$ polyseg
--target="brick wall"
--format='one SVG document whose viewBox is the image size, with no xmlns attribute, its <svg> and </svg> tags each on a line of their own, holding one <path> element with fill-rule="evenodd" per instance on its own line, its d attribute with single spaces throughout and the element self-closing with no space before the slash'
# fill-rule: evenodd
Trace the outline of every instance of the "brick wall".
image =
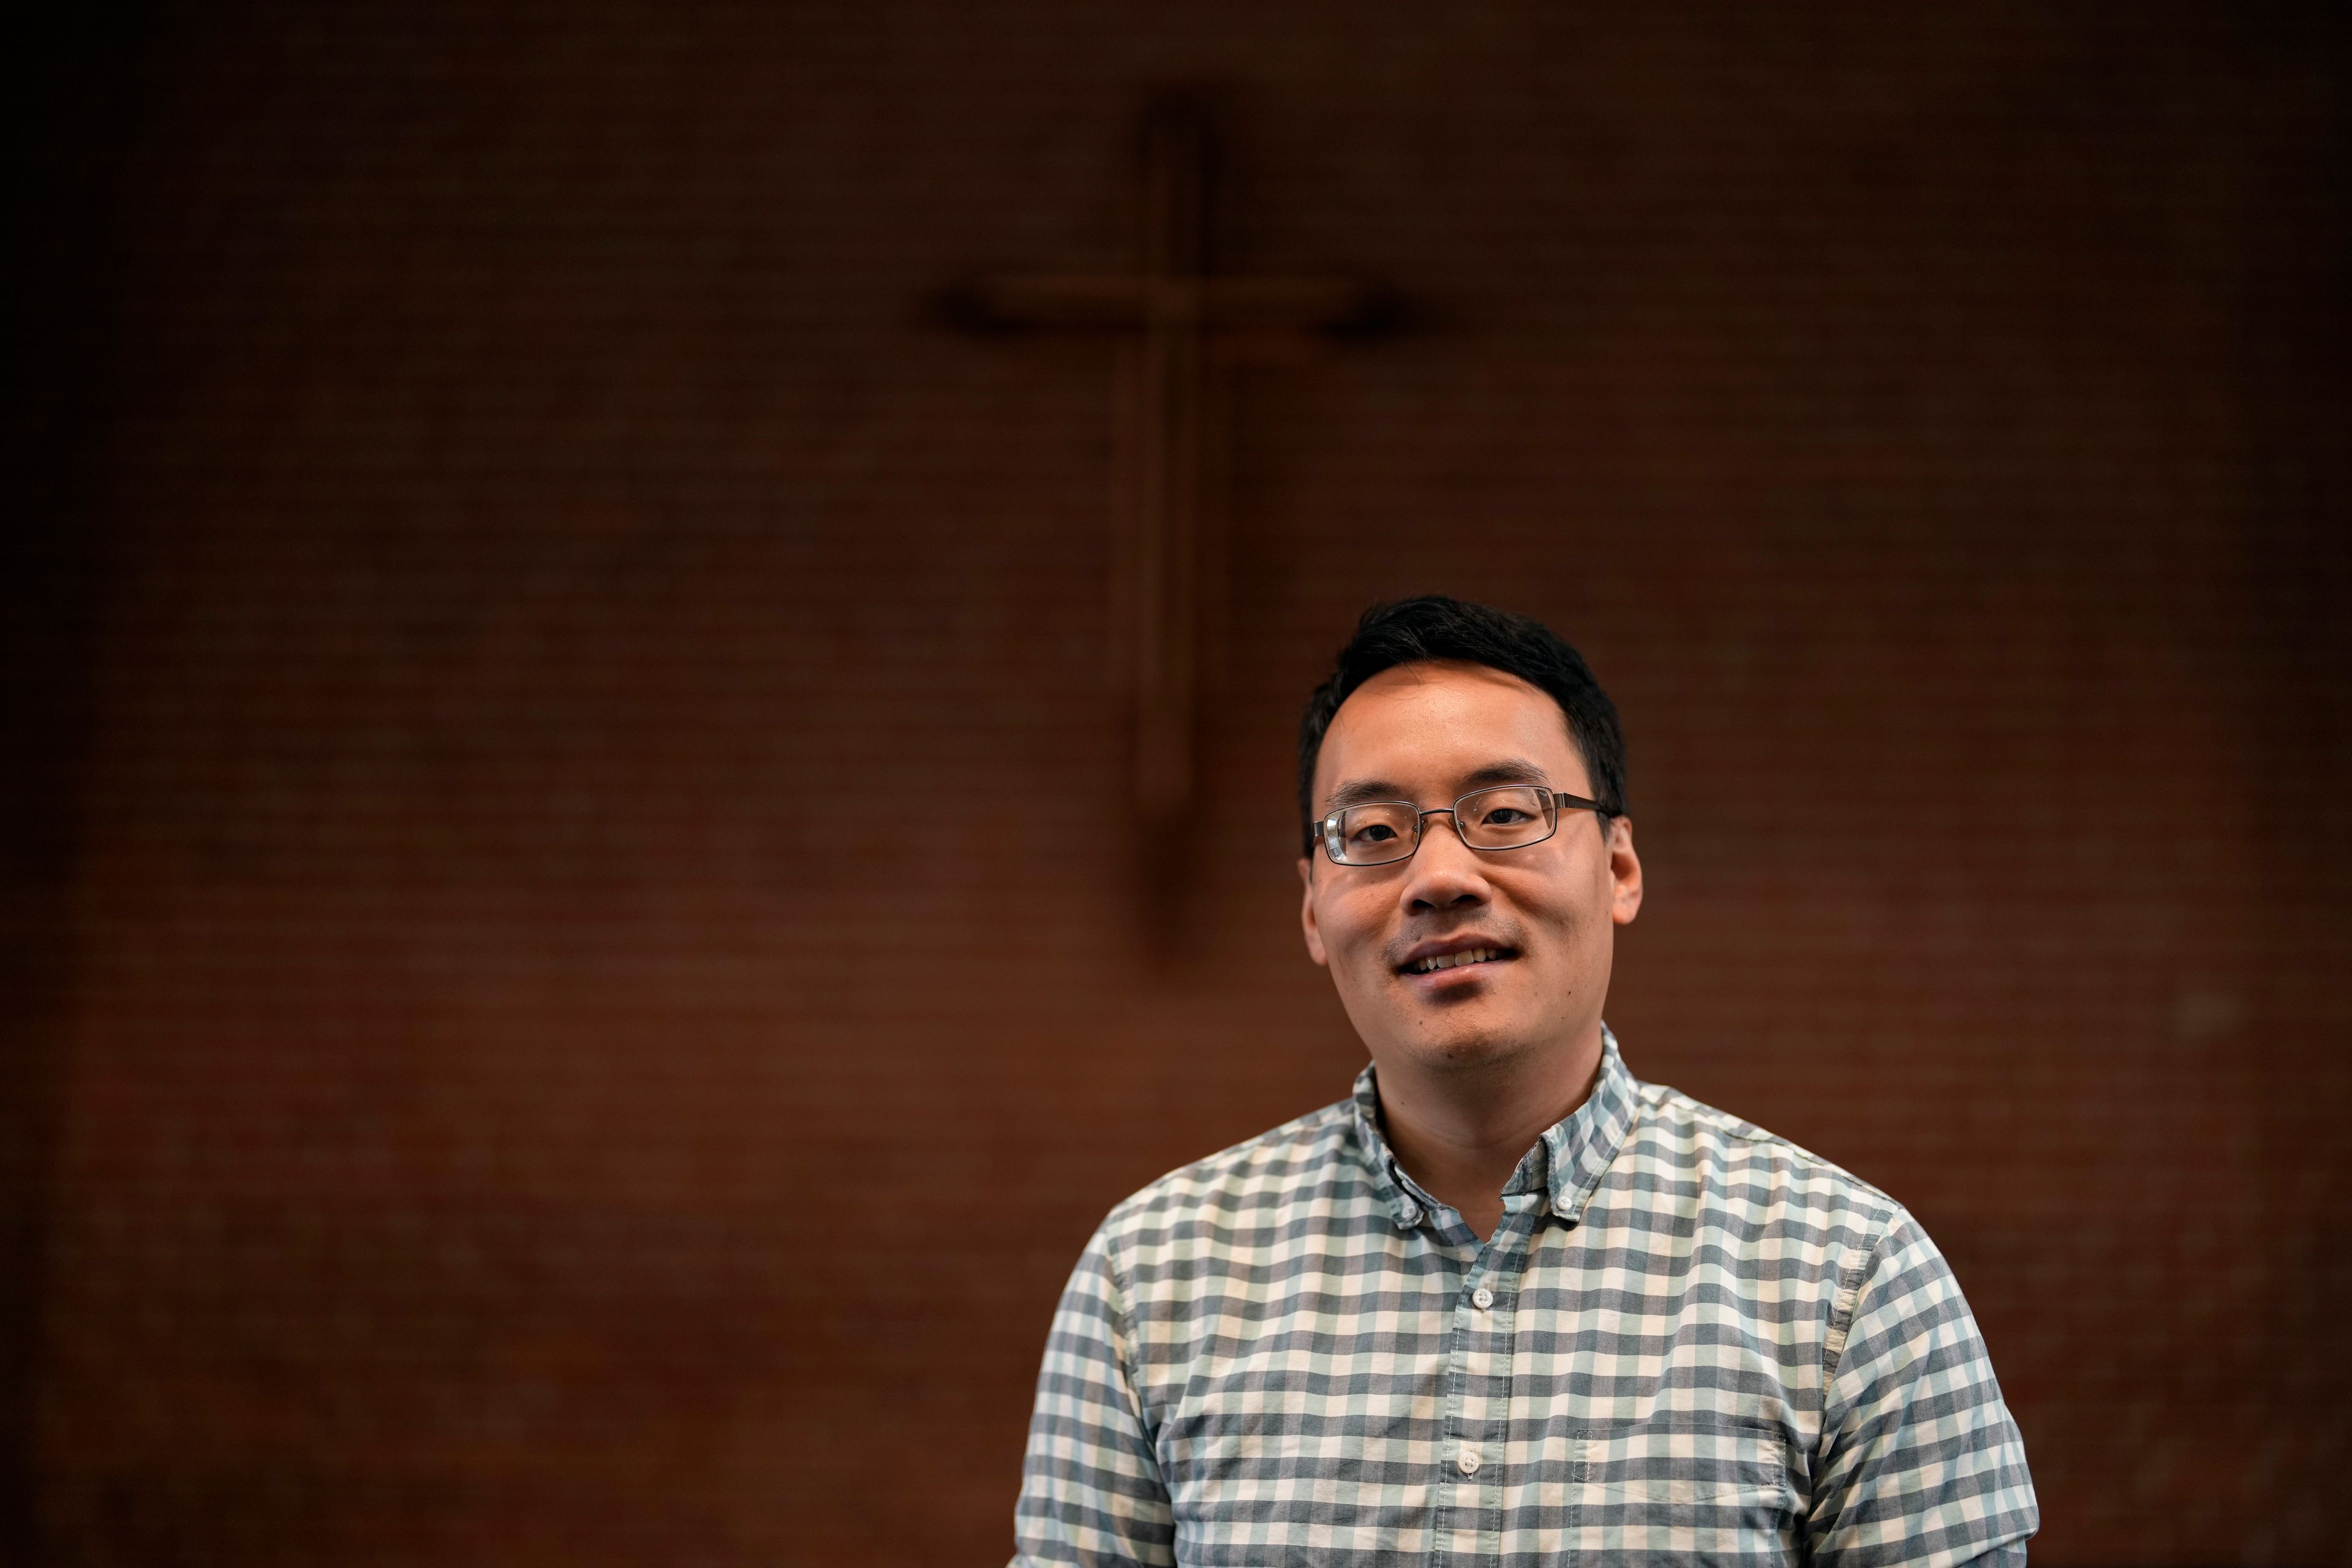
<svg viewBox="0 0 2352 1568">
<path fill-rule="evenodd" d="M 85 57 L 141 105 L 109 201 L 73 207 L 119 273 L 65 295 L 120 339 L 48 513 L 75 609 L 41 643 L 52 782 L 17 885 L 63 951 L 20 996 L 25 1235 L 38 1282 L 12 1396 L 39 1560 L 70 1563 L 954 1562 L 1000 1558 L 1045 1315 L 1093 1221 L 1151 1175 L 1343 1093 L 1361 1053 L 1296 934 L 1287 752 L 1298 702 L 1367 600 L 1433 587 L 1540 614 L 1585 648 L 1626 713 L 1651 901 L 1622 943 L 1612 1015 L 1634 1068 L 1789 1134 L 1909 1201 L 1955 1259 L 2029 1439 L 2052 1563 L 2338 1562 L 2347 1380 L 2329 1315 L 2347 1279 L 2345 721 L 2341 50 L 2329 29 L 2283 9 L 1595 14 L 1559 7 L 1024 5 L 226 7 Z M 971 266 L 1117 259 L 1127 246 L 1133 117 L 1167 83 L 1208 84 L 1226 142 L 1225 260 L 1361 266 L 1411 294 L 1412 331 L 1232 378 L 1231 535 L 1191 878 L 1156 911 L 1127 850 L 1120 706 L 1107 680 L 1110 351 L 1086 340 L 974 341 L 941 328 L 925 301 Z M 990 832 L 945 848 L 897 825 L 948 791 Z"/>
</svg>

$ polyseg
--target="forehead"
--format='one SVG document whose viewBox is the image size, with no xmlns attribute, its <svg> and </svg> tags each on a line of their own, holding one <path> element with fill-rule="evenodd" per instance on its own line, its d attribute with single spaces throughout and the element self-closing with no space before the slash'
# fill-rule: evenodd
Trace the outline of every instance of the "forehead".
<svg viewBox="0 0 2352 1568">
<path fill-rule="evenodd" d="M 1523 759 L 1543 769 L 1553 787 L 1589 794 L 1585 766 L 1557 701 L 1524 679 L 1482 665 L 1432 661 L 1393 667 L 1362 684 L 1337 710 L 1318 758 L 1313 789 L 1318 801 L 1343 781 L 1378 780 L 1396 784 L 1411 795 L 1443 791 L 1480 769 L 1505 759 Z"/>
</svg>

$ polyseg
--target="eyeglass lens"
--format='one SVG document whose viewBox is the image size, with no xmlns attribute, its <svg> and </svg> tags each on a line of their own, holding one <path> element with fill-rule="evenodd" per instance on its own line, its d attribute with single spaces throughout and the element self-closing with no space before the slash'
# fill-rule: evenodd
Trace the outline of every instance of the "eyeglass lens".
<svg viewBox="0 0 2352 1568">
<path fill-rule="evenodd" d="M 1464 796 L 1451 808 L 1457 830 L 1467 846 L 1479 849 L 1503 849 L 1533 844 L 1551 836 L 1557 810 L 1549 790 L 1532 786 L 1500 786 Z M 1376 803 L 1343 809 L 1338 816 L 1334 859 L 1348 865 L 1373 865 L 1406 858 L 1417 848 L 1424 817 L 1408 803 Z"/>
</svg>

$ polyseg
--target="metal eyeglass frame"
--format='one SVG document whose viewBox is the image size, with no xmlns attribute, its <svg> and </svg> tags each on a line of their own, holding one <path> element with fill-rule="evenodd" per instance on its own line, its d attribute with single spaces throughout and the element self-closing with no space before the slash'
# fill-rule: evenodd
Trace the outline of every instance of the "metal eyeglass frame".
<svg viewBox="0 0 2352 1568">
<path fill-rule="evenodd" d="M 1429 816 L 1444 814 L 1453 818 L 1455 830 L 1465 847 L 1479 853 L 1495 854 L 1540 844 L 1557 835 L 1561 808 L 1594 811 L 1606 822 L 1617 815 L 1601 802 L 1534 784 L 1499 784 L 1466 793 L 1448 806 L 1423 809 L 1411 801 L 1360 801 L 1326 815 L 1310 833 L 1310 847 L 1318 843 L 1332 864 L 1359 868 L 1396 864 L 1412 858 L 1426 837 L 1425 823 Z M 1543 835 L 1517 844 L 1492 847 L 1474 845 L 1460 831 L 1459 806 L 1475 797 L 1506 790 L 1532 791 L 1547 799 L 1550 816 Z M 1415 819 L 1411 846 L 1401 855 L 1379 860 L 1343 859 L 1338 852 L 1340 819 L 1347 812 L 1379 805 L 1399 805 L 1413 812 Z"/>
</svg>

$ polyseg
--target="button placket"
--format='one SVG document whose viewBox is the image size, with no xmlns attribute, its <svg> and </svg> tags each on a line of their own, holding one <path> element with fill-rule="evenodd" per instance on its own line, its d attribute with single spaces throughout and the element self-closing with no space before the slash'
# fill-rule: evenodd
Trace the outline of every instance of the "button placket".
<svg viewBox="0 0 2352 1568">
<path fill-rule="evenodd" d="M 1500 1228 L 1479 1251 L 1455 1300 L 1454 1384 L 1448 1448 L 1442 1450 L 1450 1496 L 1444 1549 L 1448 1564 L 1493 1564 L 1501 1550 L 1503 1446 L 1507 1434 L 1515 1347 L 1510 1299 L 1514 1274 L 1524 1269 L 1531 1252 L 1529 1239 L 1546 1212 L 1540 1194 L 1532 1199 L 1509 1204 Z"/>
</svg>

